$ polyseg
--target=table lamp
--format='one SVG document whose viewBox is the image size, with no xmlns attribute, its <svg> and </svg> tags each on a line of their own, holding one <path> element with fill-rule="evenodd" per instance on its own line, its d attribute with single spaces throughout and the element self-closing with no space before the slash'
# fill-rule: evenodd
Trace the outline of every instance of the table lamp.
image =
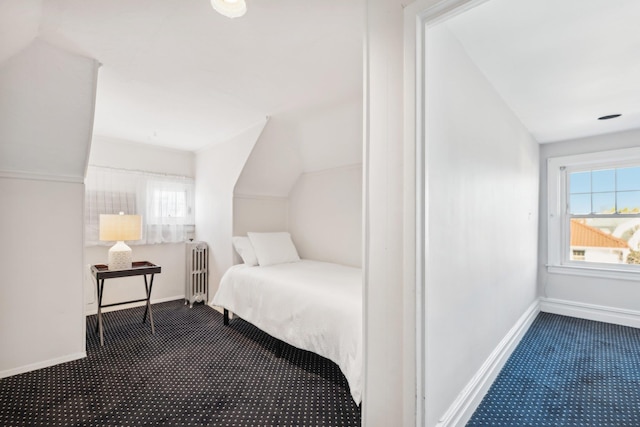
<svg viewBox="0 0 640 427">
<path fill-rule="evenodd" d="M 108 259 L 108 266 L 109 270 L 115 270 L 130 269 L 132 266 L 132 249 L 123 242 L 126 240 L 139 240 L 141 237 L 141 215 L 125 215 L 122 211 L 119 215 L 100 214 L 99 239 L 102 241 L 117 241 L 109 250 Z"/>
</svg>

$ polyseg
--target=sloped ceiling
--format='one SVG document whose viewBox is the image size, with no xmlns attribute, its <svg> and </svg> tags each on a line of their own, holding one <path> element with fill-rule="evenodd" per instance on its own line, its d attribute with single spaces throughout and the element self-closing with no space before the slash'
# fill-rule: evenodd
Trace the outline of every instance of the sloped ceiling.
<svg viewBox="0 0 640 427">
<path fill-rule="evenodd" d="M 0 175 L 82 182 L 84 176 L 91 138 L 91 127 L 95 97 L 96 76 L 98 67 L 95 60 L 70 53 L 53 46 L 36 38 L 23 49 L 0 64 Z"/>
<path fill-rule="evenodd" d="M 460 41 L 471 58 L 537 140 L 544 143 L 640 128 L 640 0 L 491 0 L 453 18 L 445 23 Z M 596 119 L 609 114 L 623 114 L 619 119 L 605 121 Z"/>
<path fill-rule="evenodd" d="M 362 45 L 364 0 L 349 1 L 331 0 L 289 0 L 249 1 L 246 16 L 232 20 L 216 13 L 208 0 L 1 0 L 0 5 L 0 61 L 5 60 L 27 46 L 36 36 L 53 45 L 98 60 L 102 65 L 99 76 L 94 133 L 98 135 L 191 150 L 223 141 L 269 116 L 297 109 L 342 102 L 345 97 L 358 97 L 362 90 Z"/>
<path fill-rule="evenodd" d="M 192 150 L 227 139 L 267 117 L 321 105 L 340 104 L 345 97 L 361 97 L 362 84 L 363 0 L 348 1 L 332 0 L 248 0 L 248 14 L 233 21 L 214 12 L 207 0 L 1 0 L 0 5 L 0 64 L 27 46 L 38 36 L 48 43 L 101 61 L 94 131 L 99 135 Z M 464 46 L 468 54 L 540 143 L 640 128 L 640 109 L 635 101 L 640 98 L 640 38 L 640 2 L 636 0 L 491 0 L 446 22 Z M 605 122 L 595 120 L 599 116 L 622 112 L 622 118 Z"/>
<path fill-rule="evenodd" d="M 2 0 L 0 3 L 0 63 L 2 63 L 28 46 L 38 36 L 38 29 L 41 19 L 42 5 L 42 1 L 16 0 Z"/>
<path fill-rule="evenodd" d="M 341 104 L 309 109 L 303 109 L 281 114 L 271 117 L 252 151 L 236 185 L 235 195 L 252 195 L 282 197 L 287 197 L 301 173 L 313 172 L 362 163 L 363 146 L 362 141 L 362 98 L 348 99 Z"/>
</svg>

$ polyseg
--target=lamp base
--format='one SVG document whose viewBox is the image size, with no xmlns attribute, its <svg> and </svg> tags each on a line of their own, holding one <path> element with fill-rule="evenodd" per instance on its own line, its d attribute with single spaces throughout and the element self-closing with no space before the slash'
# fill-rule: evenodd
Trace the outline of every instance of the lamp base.
<svg viewBox="0 0 640 427">
<path fill-rule="evenodd" d="M 126 245 L 123 241 L 119 241 L 109 249 L 108 256 L 108 270 L 117 270 L 130 269 L 132 266 L 132 251 L 130 247 Z"/>
</svg>

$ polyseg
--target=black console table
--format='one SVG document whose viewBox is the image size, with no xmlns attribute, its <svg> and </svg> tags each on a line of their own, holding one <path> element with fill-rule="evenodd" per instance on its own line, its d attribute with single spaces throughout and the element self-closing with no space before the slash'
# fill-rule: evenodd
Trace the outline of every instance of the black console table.
<svg viewBox="0 0 640 427">
<path fill-rule="evenodd" d="M 155 274 L 161 273 L 161 267 L 147 261 L 132 262 L 132 267 L 129 269 L 113 270 L 109 270 L 107 265 L 101 264 L 91 266 L 92 273 L 95 274 L 98 298 L 98 320 L 95 331 L 100 333 L 100 345 L 104 345 L 103 333 L 102 308 L 145 301 L 146 301 L 146 306 L 142 321 L 145 324 L 148 312 L 151 326 L 152 334 L 155 334 L 152 311 L 151 309 L 150 298 Z M 126 277 L 139 275 L 144 276 L 144 281 L 146 294 L 146 298 L 103 305 L 102 302 L 105 279 Z M 147 275 L 150 275 L 150 281 L 147 280 Z"/>
</svg>

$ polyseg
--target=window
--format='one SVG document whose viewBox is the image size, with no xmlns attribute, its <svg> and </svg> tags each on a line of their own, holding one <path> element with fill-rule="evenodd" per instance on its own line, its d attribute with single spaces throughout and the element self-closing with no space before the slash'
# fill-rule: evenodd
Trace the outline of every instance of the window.
<svg viewBox="0 0 640 427">
<path fill-rule="evenodd" d="M 549 159 L 548 164 L 549 205 L 548 220 L 548 264 L 550 272 L 570 272 L 566 269 L 574 269 L 575 274 L 599 275 L 596 269 L 618 278 L 618 274 L 628 277 L 640 274 L 640 201 L 640 149 L 627 149 Z"/>
<path fill-rule="evenodd" d="M 640 166 L 631 167 L 582 170 L 568 172 L 568 215 L 570 219 L 569 236 L 570 248 L 573 254 L 581 252 L 570 260 L 600 263 L 624 264 L 628 262 L 631 251 L 638 251 L 640 222 Z"/>
<path fill-rule="evenodd" d="M 85 244 L 90 246 L 101 244 L 98 238 L 99 232 L 99 215 L 123 212 L 127 214 L 138 214 L 142 216 L 143 224 L 142 239 L 132 244 L 145 244 L 179 242 L 184 241 L 194 234 L 194 182 L 192 178 L 154 174 L 150 173 L 90 166 L 85 181 Z"/>
<path fill-rule="evenodd" d="M 575 260 L 585 260 L 585 250 L 573 249 L 572 252 L 572 259 Z"/>
<path fill-rule="evenodd" d="M 169 182 L 165 180 L 149 180 L 147 187 L 147 194 L 148 198 L 147 209 L 148 224 L 162 224 L 175 223 L 194 224 L 194 218 L 192 206 L 193 194 L 193 185 L 191 181 L 177 182 Z"/>
</svg>

